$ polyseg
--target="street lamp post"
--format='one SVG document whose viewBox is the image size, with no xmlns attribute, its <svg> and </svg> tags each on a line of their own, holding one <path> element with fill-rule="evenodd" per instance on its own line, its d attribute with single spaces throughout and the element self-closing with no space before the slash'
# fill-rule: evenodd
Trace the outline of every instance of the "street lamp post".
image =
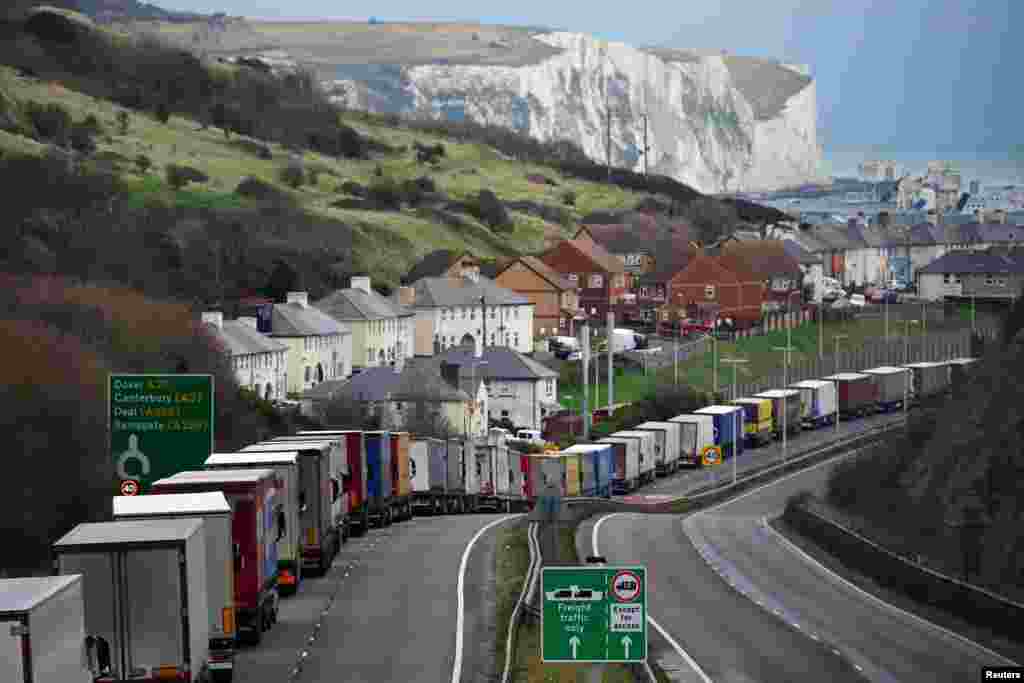
<svg viewBox="0 0 1024 683">
<path fill-rule="evenodd" d="M 787 422 L 788 418 L 788 407 L 784 398 L 782 402 L 783 406 L 783 461 L 786 461 L 788 453 L 788 426 Z M 788 388 L 789 353 L 794 349 L 788 345 L 785 347 L 773 347 L 773 350 L 784 352 L 784 379 L 783 386 Z"/>
<path fill-rule="evenodd" d="M 737 366 L 749 362 L 745 359 L 727 358 L 723 358 L 720 362 L 732 365 L 733 371 L 733 376 L 732 399 L 734 401 L 738 398 L 737 391 Z M 733 459 L 733 485 L 736 485 L 737 475 L 738 444 L 734 443 Z M 737 441 L 744 437 L 739 432 L 739 411 L 736 411 L 736 417 L 735 440 Z"/>
<path fill-rule="evenodd" d="M 907 375 L 904 382 L 904 391 L 903 408 L 905 419 L 908 412 L 909 396 L 909 387 L 912 377 L 913 370 L 907 368 Z M 915 325 L 920 322 L 917 320 L 907 320 L 905 323 L 905 343 L 907 351 L 907 363 L 909 363 L 909 329 L 911 324 Z"/>
<path fill-rule="evenodd" d="M 839 411 L 839 382 L 837 378 L 835 382 L 836 395 L 835 393 L 835 433 L 838 435 L 840 418 Z M 840 340 L 848 338 L 848 335 L 834 335 L 835 353 L 834 357 L 837 366 L 838 360 L 839 344 Z"/>
</svg>

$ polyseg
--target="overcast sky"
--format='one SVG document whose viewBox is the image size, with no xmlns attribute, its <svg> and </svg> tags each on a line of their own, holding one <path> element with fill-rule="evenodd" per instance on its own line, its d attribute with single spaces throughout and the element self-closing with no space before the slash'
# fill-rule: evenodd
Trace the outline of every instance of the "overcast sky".
<svg viewBox="0 0 1024 683">
<path fill-rule="evenodd" d="M 852 171 L 864 157 L 893 158 L 916 170 L 935 157 L 959 161 L 965 176 L 1024 182 L 1024 139 L 1020 125 L 1024 99 L 1019 72 L 1024 65 L 1024 43 L 1019 32 L 1024 20 L 1024 0 L 690 0 L 638 5 L 620 2 L 521 0 L 511 4 L 516 13 L 496 14 L 470 0 L 432 0 L 428 16 L 421 0 L 376 0 L 360 13 L 358 5 L 316 0 L 294 0 L 279 6 L 265 0 L 156 0 L 167 8 L 259 17 L 307 18 L 330 17 L 364 19 L 371 14 L 382 20 L 478 20 L 484 23 L 548 26 L 587 33 L 640 46 L 653 44 L 728 50 L 736 54 L 767 56 L 810 65 L 817 82 L 820 139 L 835 173 Z"/>
</svg>

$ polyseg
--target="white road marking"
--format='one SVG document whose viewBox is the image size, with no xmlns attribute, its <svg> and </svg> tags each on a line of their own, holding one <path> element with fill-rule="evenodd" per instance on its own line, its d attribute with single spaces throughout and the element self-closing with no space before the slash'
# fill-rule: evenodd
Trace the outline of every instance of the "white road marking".
<svg viewBox="0 0 1024 683">
<path fill-rule="evenodd" d="M 467 545 L 462 556 L 458 573 L 457 590 L 457 610 L 456 643 L 451 683 L 461 683 L 464 632 L 464 588 L 466 567 L 473 547 L 478 539 L 492 527 L 507 521 L 525 516 L 521 513 L 506 516 L 490 522 L 476 532 Z"/>
<path fill-rule="evenodd" d="M 979 649 L 987 655 L 1013 666 L 1019 666 L 1019 664 L 965 637 L 889 603 L 862 589 L 818 562 L 767 523 L 767 518 L 762 515 L 760 522 L 779 542 L 789 550 L 800 557 L 810 566 L 818 569 L 834 580 L 846 586 L 883 609 L 903 615 L 919 625 L 936 630 L 961 642 Z"/>
<path fill-rule="evenodd" d="M 697 664 L 693 659 L 669 634 L 665 629 L 648 614 L 646 619 L 686 662 L 704 683 L 714 683 L 707 675 Z M 595 556 L 600 556 L 599 545 L 598 541 L 600 528 L 605 521 L 612 517 L 619 516 L 627 513 L 613 513 L 599 518 L 592 529 L 592 551 Z"/>
</svg>

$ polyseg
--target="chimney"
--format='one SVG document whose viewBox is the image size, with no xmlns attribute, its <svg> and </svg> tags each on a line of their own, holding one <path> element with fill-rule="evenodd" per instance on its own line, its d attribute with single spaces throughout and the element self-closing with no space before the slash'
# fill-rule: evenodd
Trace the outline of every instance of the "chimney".
<svg viewBox="0 0 1024 683">
<path fill-rule="evenodd" d="M 415 288 L 407 286 L 398 287 L 398 304 L 405 306 L 412 306 L 415 302 Z"/>
<path fill-rule="evenodd" d="M 223 328 L 223 312 L 203 312 L 201 316 L 202 322 L 214 325 L 219 330 Z"/>
<path fill-rule="evenodd" d="M 286 300 L 288 304 L 296 303 L 303 308 L 308 308 L 309 304 L 308 299 L 308 292 L 288 292 Z"/>
<path fill-rule="evenodd" d="M 257 321 L 257 317 L 238 317 L 237 321 L 254 329 L 258 329 Z"/>
<path fill-rule="evenodd" d="M 350 288 L 352 289 L 361 291 L 367 294 L 371 294 L 371 281 L 370 277 L 364 276 L 359 276 L 350 278 Z"/>
</svg>

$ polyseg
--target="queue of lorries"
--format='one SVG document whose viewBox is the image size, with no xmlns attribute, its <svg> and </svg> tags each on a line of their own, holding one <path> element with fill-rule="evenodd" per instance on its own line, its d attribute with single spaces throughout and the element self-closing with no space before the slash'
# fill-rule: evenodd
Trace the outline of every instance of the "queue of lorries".
<svg viewBox="0 0 1024 683">
<path fill-rule="evenodd" d="M 0 679 L 28 683 L 176 681 L 231 681 L 237 642 L 257 645 L 277 620 L 279 601 L 295 594 L 310 576 L 324 576 L 347 537 L 419 515 L 527 508 L 538 496 L 605 497 L 627 492 L 686 466 L 701 466 L 707 447 L 717 447 L 726 460 L 782 434 L 829 424 L 834 420 L 899 407 L 906 397 L 915 401 L 958 383 L 973 358 L 942 363 L 921 363 L 838 374 L 706 408 L 662 422 L 649 422 L 562 450 L 526 454 L 509 447 L 504 430 L 492 429 L 484 438 L 419 438 L 404 432 L 340 430 L 310 431 L 253 444 L 237 452 L 211 454 L 201 470 L 181 472 L 155 482 L 146 495 L 113 498 L 113 522 L 81 523 L 53 544 L 55 576 L 0 580 L 0 620 L 10 625 L 0 636 Z"/>
</svg>

